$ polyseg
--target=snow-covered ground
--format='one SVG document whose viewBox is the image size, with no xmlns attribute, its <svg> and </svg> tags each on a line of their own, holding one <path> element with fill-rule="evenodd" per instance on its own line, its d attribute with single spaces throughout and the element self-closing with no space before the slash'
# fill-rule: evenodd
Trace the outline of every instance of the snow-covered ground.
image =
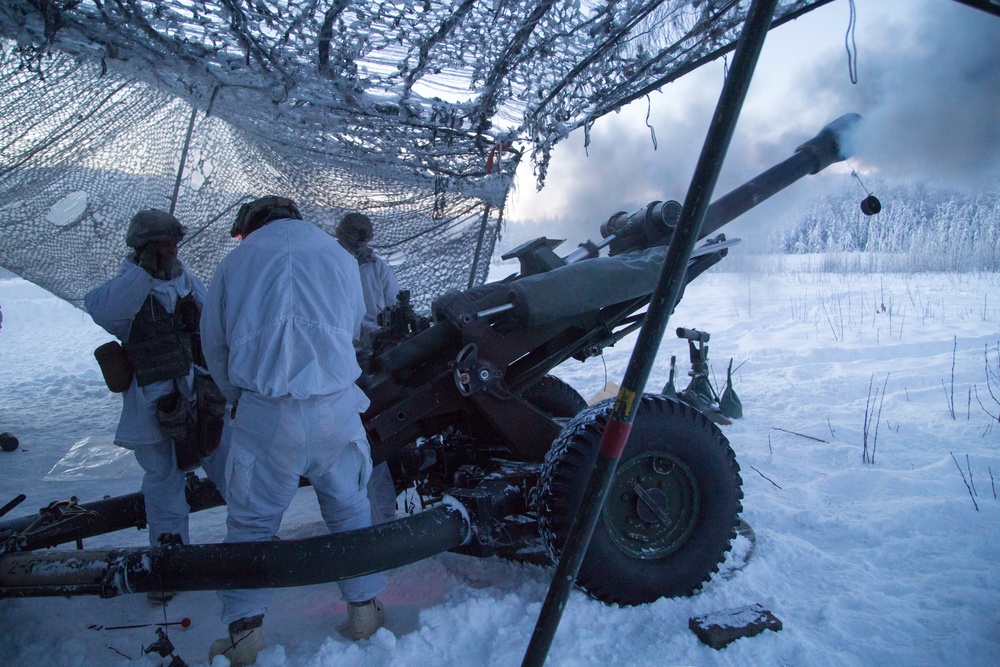
<svg viewBox="0 0 1000 667">
<path fill-rule="evenodd" d="M 739 368 L 733 380 L 746 416 L 725 429 L 743 470 L 745 517 L 757 534 L 757 546 L 748 562 L 749 541 L 740 536 L 722 570 L 696 596 L 629 608 L 610 607 L 573 592 L 549 655 L 548 665 L 790 665 L 996 665 L 1000 651 L 1000 479 L 1000 410 L 987 385 L 987 364 L 997 372 L 1000 335 L 1000 276 L 959 274 L 871 275 L 759 270 L 746 274 L 710 273 L 692 284 L 669 324 L 709 330 L 713 373 L 721 386 L 730 357 Z M 141 473 L 130 454 L 110 444 L 121 400 L 106 390 L 91 351 L 109 338 L 85 314 L 20 279 L 0 280 L 3 329 L 0 333 L 0 429 L 20 437 L 20 450 L 0 454 L 0 505 L 23 491 L 29 499 L 6 517 L 23 516 L 55 499 L 77 495 L 84 501 L 138 490 Z M 553 571 L 540 567 L 445 554 L 388 573 L 387 626 L 368 641 L 352 644 L 335 631 L 346 615 L 335 584 L 279 590 L 264 622 L 268 649 L 260 655 L 260 666 L 431 665 L 435 667 L 520 664 Z M 94 628 L 191 619 L 191 627 L 167 626 L 177 654 L 189 665 L 206 665 L 208 643 L 224 633 L 214 592 L 189 592 L 157 611 L 140 594 L 105 600 L 89 597 L 0 600 L 0 666 L 160 665 L 163 661 L 142 651 L 156 639 L 153 626 L 119 631 Z M 763 603 L 785 624 L 783 630 L 736 641 L 720 652 L 707 647 L 688 629 L 688 617 L 754 603 Z M 589 398 L 608 381 L 620 382 L 632 348 L 626 340 L 601 358 L 566 364 L 556 373 Z M 318 534 L 324 531 L 310 490 L 303 489 L 282 525 L 283 538 Z M 666 338 L 648 388 L 663 387 L 671 353 L 680 361 L 679 387 L 685 382 L 688 355 L 681 340 Z M 193 515 L 192 538 L 220 542 L 225 531 L 223 508 Z M 146 544 L 145 533 L 133 530 L 88 540 L 86 546 Z M 866 408 L 869 416 L 868 452 L 875 462 L 863 462 Z"/>
</svg>

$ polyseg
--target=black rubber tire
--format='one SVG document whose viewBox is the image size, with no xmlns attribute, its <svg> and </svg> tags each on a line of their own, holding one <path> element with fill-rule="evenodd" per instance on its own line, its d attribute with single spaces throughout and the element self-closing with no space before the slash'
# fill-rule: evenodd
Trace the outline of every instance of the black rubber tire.
<svg viewBox="0 0 1000 667">
<path fill-rule="evenodd" d="M 577 391 L 557 377 L 550 375 L 546 375 L 538 382 L 522 393 L 522 398 L 564 426 L 571 419 L 587 407 L 586 401 Z M 525 456 L 525 461 L 540 463 L 544 461 L 551 446 L 551 442 L 539 442 L 530 453 Z"/>
<path fill-rule="evenodd" d="M 523 393 L 522 397 L 534 406 L 554 419 L 567 422 L 587 407 L 587 402 L 574 388 L 555 376 L 547 375 Z M 503 559 L 540 565 L 552 565 L 546 547 L 539 538 L 534 538 L 529 543 L 510 548 L 503 547 L 498 549 L 497 555 Z M 545 451 L 534 452 L 531 461 L 542 462 L 547 454 L 548 446 Z"/>
<path fill-rule="evenodd" d="M 523 398 L 536 407 L 555 419 L 569 419 L 575 416 L 587 407 L 587 402 L 575 389 L 555 376 L 547 375 L 523 393 Z"/>
<path fill-rule="evenodd" d="M 733 450 L 717 426 L 699 411 L 677 400 L 649 394 L 642 397 L 628 440 L 576 581 L 591 596 L 609 604 L 632 605 L 648 603 L 661 598 L 693 594 L 715 573 L 730 548 L 742 508 L 742 482 Z M 570 422 L 551 448 L 541 474 L 539 500 L 540 533 L 553 561 L 557 560 L 586 487 L 614 401 L 610 399 L 590 407 Z M 657 511 L 639 497 L 638 482 L 651 483 L 645 494 L 654 493 L 667 521 L 657 521 Z M 654 471 L 640 476 L 647 467 Z"/>
</svg>

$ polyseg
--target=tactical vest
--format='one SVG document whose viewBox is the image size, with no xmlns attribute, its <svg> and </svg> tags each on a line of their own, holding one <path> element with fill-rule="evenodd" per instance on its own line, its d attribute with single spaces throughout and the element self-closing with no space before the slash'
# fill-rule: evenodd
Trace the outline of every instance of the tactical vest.
<svg viewBox="0 0 1000 667">
<path fill-rule="evenodd" d="M 191 294 L 178 301 L 174 313 L 168 313 L 162 304 L 150 294 L 132 321 L 128 340 L 123 346 L 135 372 L 137 386 L 144 386 L 159 381 L 169 380 L 184 376 L 190 371 L 192 362 L 192 333 L 197 331 L 197 322 L 193 324 L 181 314 L 190 312 L 190 306 L 198 309 Z M 190 305 L 183 303 L 190 300 Z"/>
</svg>

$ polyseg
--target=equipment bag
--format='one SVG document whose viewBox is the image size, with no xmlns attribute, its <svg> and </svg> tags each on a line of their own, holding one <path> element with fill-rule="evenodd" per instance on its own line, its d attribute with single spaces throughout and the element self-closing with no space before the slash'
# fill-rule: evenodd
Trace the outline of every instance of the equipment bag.
<svg viewBox="0 0 1000 667">
<path fill-rule="evenodd" d="M 94 353 L 108 388 L 115 393 L 123 393 L 130 387 L 134 374 L 134 370 L 123 347 L 116 341 L 111 341 L 96 348 Z"/>
<path fill-rule="evenodd" d="M 211 376 L 196 370 L 194 377 L 194 387 L 196 392 L 198 444 L 202 456 L 208 456 L 218 448 L 221 439 L 226 405 L 226 400 Z"/>
<path fill-rule="evenodd" d="M 195 408 L 180 392 L 176 390 L 162 397 L 157 401 L 156 410 L 157 420 L 166 435 L 174 440 L 176 462 L 179 469 L 186 472 L 198 468 L 203 458 L 198 440 L 198 429 Z"/>
</svg>

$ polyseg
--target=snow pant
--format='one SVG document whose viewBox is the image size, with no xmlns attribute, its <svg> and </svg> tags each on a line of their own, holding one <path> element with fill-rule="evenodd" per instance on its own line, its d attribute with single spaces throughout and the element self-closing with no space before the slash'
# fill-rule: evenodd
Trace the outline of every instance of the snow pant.
<svg viewBox="0 0 1000 667">
<path fill-rule="evenodd" d="M 323 519 L 332 534 L 371 526 L 371 509 L 366 489 L 372 466 L 369 447 L 357 409 L 357 401 L 352 392 L 302 399 L 265 397 L 246 391 L 241 396 L 233 426 L 230 454 L 226 467 L 227 489 L 227 543 L 273 540 L 277 534 L 283 515 L 297 491 L 300 477 L 307 477 L 315 491 Z M 265 613 L 272 595 L 269 589 L 222 590 L 218 594 L 222 604 L 222 621 L 226 624 Z M 368 601 L 385 588 L 385 577 L 380 573 L 338 582 L 342 599 L 351 602 Z"/>
<path fill-rule="evenodd" d="M 392 478 L 387 464 L 383 462 L 374 467 L 367 486 L 369 500 L 371 504 L 372 524 L 375 525 L 387 522 L 395 519 L 396 509 L 396 500 L 397 496 Z"/>
<path fill-rule="evenodd" d="M 137 461 L 144 471 L 142 490 L 144 498 L 150 545 L 157 547 L 159 535 L 166 533 L 179 534 L 184 544 L 190 544 L 189 529 L 189 508 L 185 494 L 185 474 L 177 468 L 173 441 L 168 439 L 158 443 L 135 445 L 134 450 Z M 202 467 L 209 478 L 225 498 L 225 467 L 228 451 L 228 443 L 225 434 L 217 450 L 202 460 Z"/>
</svg>

